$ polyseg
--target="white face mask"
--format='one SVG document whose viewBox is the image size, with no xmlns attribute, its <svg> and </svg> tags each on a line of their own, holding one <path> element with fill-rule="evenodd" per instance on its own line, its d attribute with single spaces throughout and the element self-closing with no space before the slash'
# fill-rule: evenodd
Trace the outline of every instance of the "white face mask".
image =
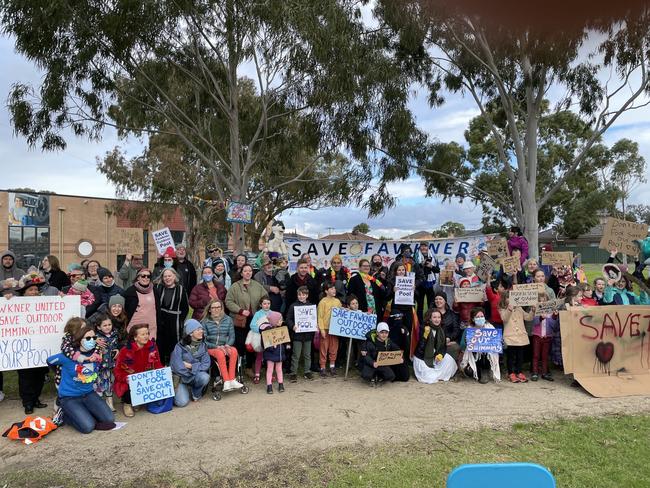
<svg viewBox="0 0 650 488">
<path fill-rule="evenodd" d="M 485 317 L 475 317 L 474 321 L 477 326 L 481 327 L 485 325 L 486 321 Z"/>
</svg>

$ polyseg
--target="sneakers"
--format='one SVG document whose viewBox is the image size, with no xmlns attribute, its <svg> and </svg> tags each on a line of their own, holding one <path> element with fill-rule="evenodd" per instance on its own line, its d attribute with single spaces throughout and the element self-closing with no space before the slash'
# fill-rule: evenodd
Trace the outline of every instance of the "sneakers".
<svg viewBox="0 0 650 488">
<path fill-rule="evenodd" d="M 295 373 L 290 373 L 289 376 L 289 381 L 292 383 L 297 383 L 297 374 Z"/>
<path fill-rule="evenodd" d="M 113 401 L 113 397 L 111 396 L 105 398 L 105 401 L 107 405 L 112 412 L 115 412 L 116 410 L 114 407 Z"/>
<path fill-rule="evenodd" d="M 281 393 L 285 391 L 285 389 L 283 383 L 279 383 L 278 386 L 278 391 Z"/>
<path fill-rule="evenodd" d="M 321 378 L 327 378 L 327 375 L 324 368 L 321 368 L 319 372 Z"/>
<path fill-rule="evenodd" d="M 530 378 L 532 382 L 533 380 L 534 382 L 538 381 L 539 377 L 540 376 L 536 373 L 533 373 Z"/>
<path fill-rule="evenodd" d="M 54 414 L 53 412 L 52 419 L 53 423 L 59 427 L 64 424 L 64 413 L 62 408 L 60 407 L 55 407 Z"/>
<path fill-rule="evenodd" d="M 525 383 L 529 381 L 528 380 L 526 376 L 522 373 L 519 373 L 517 376 L 517 377 L 521 383 Z"/>
<path fill-rule="evenodd" d="M 549 373 L 542 374 L 541 378 L 547 381 L 553 382 L 554 380 L 554 379 L 550 373 Z"/>
<path fill-rule="evenodd" d="M 304 378 L 308 380 L 313 380 L 313 375 L 309 370 L 308 372 L 304 374 Z"/>
<path fill-rule="evenodd" d="M 510 373 L 508 376 L 509 381 L 513 383 L 519 383 L 520 381 L 518 377 L 514 373 Z"/>
<path fill-rule="evenodd" d="M 329 370 L 329 372 L 332 377 L 336 377 L 337 375 L 335 367 L 330 367 Z"/>
<path fill-rule="evenodd" d="M 234 390 L 235 389 L 240 389 L 244 386 L 243 384 L 236 380 L 231 380 L 231 384 Z"/>
<path fill-rule="evenodd" d="M 131 404 L 125 403 L 123 405 L 123 412 L 125 416 L 130 418 L 133 417 L 134 417 L 135 413 Z"/>
<path fill-rule="evenodd" d="M 271 385 L 267 385 L 267 394 L 273 394 L 273 390 L 272 383 Z"/>
</svg>

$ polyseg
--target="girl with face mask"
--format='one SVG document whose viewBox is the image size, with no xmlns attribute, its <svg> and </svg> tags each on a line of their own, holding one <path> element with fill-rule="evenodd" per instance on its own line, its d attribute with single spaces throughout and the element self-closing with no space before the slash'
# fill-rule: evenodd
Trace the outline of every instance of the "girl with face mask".
<svg viewBox="0 0 650 488">
<path fill-rule="evenodd" d="M 495 353 L 483 353 L 467 351 L 467 333 L 468 329 L 464 329 L 462 335 L 460 347 L 464 351 L 460 365 L 462 372 L 468 377 L 472 377 L 480 383 L 485 384 L 489 382 L 490 374 L 495 382 L 501 382 L 499 363 L 499 354 Z M 469 327 L 480 329 L 494 329 L 494 326 L 486 320 L 482 307 L 476 307 L 471 310 Z"/>
<path fill-rule="evenodd" d="M 63 411 L 65 423 L 72 426 L 80 432 L 86 434 L 96 430 L 110 430 L 115 427 L 113 414 L 108 406 L 94 390 L 94 385 L 98 377 L 100 363 L 88 360 L 97 353 L 97 335 L 91 326 L 83 325 L 74 336 L 73 345 L 80 353 L 79 358 L 87 358 L 80 361 L 72 360 L 62 353 L 50 357 L 46 360 L 50 366 L 59 366 L 61 370 L 61 382 L 58 389 L 59 402 Z"/>
</svg>

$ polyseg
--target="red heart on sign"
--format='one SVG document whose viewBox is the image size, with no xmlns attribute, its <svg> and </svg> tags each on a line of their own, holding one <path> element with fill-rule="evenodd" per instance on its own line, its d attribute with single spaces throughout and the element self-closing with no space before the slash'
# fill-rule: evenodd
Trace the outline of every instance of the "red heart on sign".
<svg viewBox="0 0 650 488">
<path fill-rule="evenodd" d="M 600 362 L 607 364 L 612 358 L 614 353 L 614 345 L 610 342 L 605 343 L 601 341 L 596 348 L 596 356 Z"/>
</svg>

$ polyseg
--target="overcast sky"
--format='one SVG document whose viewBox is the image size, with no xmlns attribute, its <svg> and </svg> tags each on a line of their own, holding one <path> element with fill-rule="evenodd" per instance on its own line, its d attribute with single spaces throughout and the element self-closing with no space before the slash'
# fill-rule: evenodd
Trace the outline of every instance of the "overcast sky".
<svg viewBox="0 0 650 488">
<path fill-rule="evenodd" d="M 114 187 L 96 170 L 96 159 L 118 145 L 132 155 L 137 155 L 143 144 L 139 140 L 119 141 L 114 131 L 107 130 L 99 143 L 72 137 L 67 138 L 68 146 L 63 152 L 42 152 L 37 148 L 29 148 L 25 139 L 14 134 L 5 102 L 0 113 L 0 157 L 2 172 L 0 188 L 27 187 L 64 194 L 101 197 L 115 197 Z M 449 220 L 461 222 L 470 230 L 480 227 L 482 213 L 480 208 L 468 203 L 442 202 L 438 199 L 425 197 L 423 186 L 418 178 L 411 179 L 392 185 L 391 191 L 399 197 L 399 205 L 380 218 L 368 219 L 365 210 L 353 208 L 337 209 L 328 208 L 314 211 L 300 209 L 286 212 L 281 217 L 289 229 L 315 237 L 321 234 L 350 231 L 359 222 L 367 222 L 374 236 L 400 237 L 421 230 L 431 231 Z M 426 102 L 426 95 L 423 93 L 414 98 L 411 105 L 420 125 L 438 140 L 464 142 L 463 133 L 470 119 L 479 113 L 473 101 L 457 95 L 449 96 L 443 107 L 431 111 Z M 34 66 L 15 52 L 12 40 L 0 36 L 0 99 L 5 101 L 13 82 L 39 83 L 40 73 Z M 610 144 L 621 138 L 626 137 L 638 142 L 643 156 L 650 162 L 650 106 L 623 115 L 605 135 L 605 143 Z M 631 203 L 646 203 L 650 197 L 649 185 L 643 185 L 635 190 Z"/>
</svg>

